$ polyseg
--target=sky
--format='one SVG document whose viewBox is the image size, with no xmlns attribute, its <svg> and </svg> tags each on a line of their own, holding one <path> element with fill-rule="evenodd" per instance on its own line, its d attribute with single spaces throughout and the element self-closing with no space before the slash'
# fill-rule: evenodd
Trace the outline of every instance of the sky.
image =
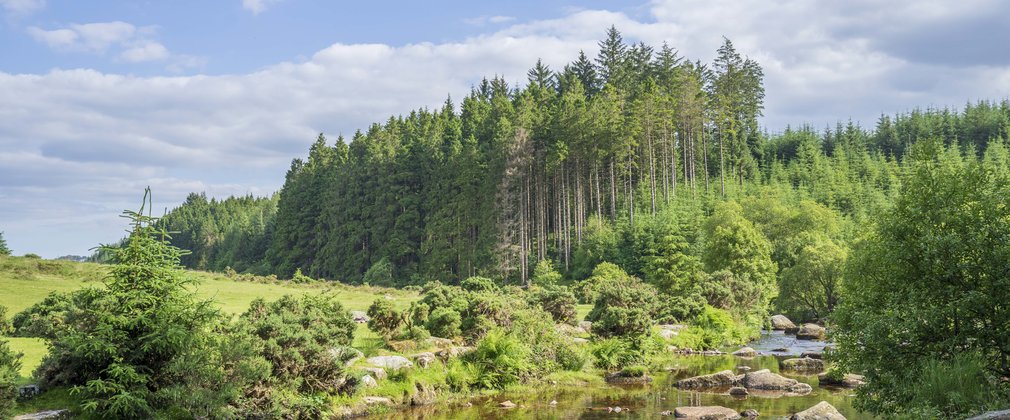
<svg viewBox="0 0 1010 420">
<path fill-rule="evenodd" d="M 438 107 L 448 97 L 459 100 L 483 77 L 499 76 L 518 84 L 538 58 L 556 70 L 576 58 L 580 49 L 594 57 L 607 28 L 614 24 L 628 42 L 667 43 L 689 59 L 711 62 L 724 36 L 732 40 L 740 53 L 758 61 L 765 73 L 766 100 L 762 125 L 772 134 L 804 123 L 820 129 L 849 119 L 871 128 L 880 115 L 931 107 L 960 108 L 969 101 L 1010 97 L 1010 2 L 995 0 L 934 1 L 930 0 L 813 0 L 447 1 L 217 0 L 213 1 L 73 0 L 0 0 L 0 230 L 15 254 L 34 253 L 50 258 L 68 254 L 89 255 L 91 247 L 121 239 L 127 226 L 119 212 L 139 207 L 145 186 L 152 187 L 156 213 L 178 206 L 189 192 L 205 192 L 208 196 L 269 195 L 280 188 L 292 158 L 302 157 L 320 132 L 333 139 L 420 107 Z"/>
</svg>

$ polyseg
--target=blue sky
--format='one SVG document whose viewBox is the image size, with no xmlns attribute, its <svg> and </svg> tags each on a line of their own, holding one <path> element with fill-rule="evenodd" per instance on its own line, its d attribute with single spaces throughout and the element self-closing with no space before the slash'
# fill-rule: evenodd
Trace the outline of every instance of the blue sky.
<svg viewBox="0 0 1010 420">
<path fill-rule="evenodd" d="M 539 57 L 555 69 L 574 59 L 581 48 L 592 56 L 607 27 L 615 24 L 629 42 L 669 43 L 687 57 L 709 63 L 724 35 L 733 40 L 738 50 L 764 66 L 767 93 L 764 126 L 771 132 L 807 122 L 818 128 L 851 119 L 870 127 L 879 116 L 921 107 L 959 106 L 977 99 L 1001 99 L 1010 95 L 1010 19 L 1010 3 L 994 0 L 933 1 L 721 0 L 364 2 L 289 0 L 140 1 L 0 0 L 0 205 L 0 230 L 16 253 L 36 252 L 46 257 L 88 253 L 89 248 L 121 238 L 125 226 L 118 212 L 138 205 L 144 186 L 153 187 L 156 208 L 172 208 L 192 190 L 220 198 L 232 194 L 268 195 L 279 188 L 291 159 L 303 155 L 318 132 L 334 138 L 415 108 L 439 106 L 448 95 L 460 99 L 480 77 L 499 75 L 512 82 L 524 81 L 526 71 Z"/>
</svg>

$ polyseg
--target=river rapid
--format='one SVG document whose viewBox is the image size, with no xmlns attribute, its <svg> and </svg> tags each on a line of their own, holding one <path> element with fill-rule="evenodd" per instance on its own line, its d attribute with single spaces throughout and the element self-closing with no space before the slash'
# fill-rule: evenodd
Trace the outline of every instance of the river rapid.
<svg viewBox="0 0 1010 420">
<path fill-rule="evenodd" d="M 470 400 L 470 407 L 463 402 L 446 406 L 421 407 L 384 414 L 382 418 L 403 419 L 592 419 L 615 418 L 642 419 L 663 418 L 661 413 L 685 406 L 724 406 L 739 411 L 751 409 L 757 410 L 762 418 L 786 418 L 792 414 L 809 408 L 821 401 L 827 401 L 849 420 L 872 419 L 870 415 L 858 412 L 852 407 L 853 389 L 819 387 L 816 375 L 800 375 L 778 369 L 780 360 L 807 352 L 822 352 L 827 344 L 820 341 L 798 340 L 779 331 L 765 332 L 760 339 L 749 345 L 761 354 L 753 358 L 743 358 L 730 355 L 707 356 L 687 355 L 675 357 L 667 367 L 667 371 L 654 373 L 652 384 L 623 386 L 611 385 L 591 386 L 579 388 L 567 387 L 546 388 L 523 392 L 511 392 Z M 679 390 L 673 386 L 676 380 L 728 370 L 744 374 L 743 366 L 755 370 L 766 369 L 811 385 L 814 391 L 802 396 L 751 395 L 743 398 L 728 395 L 728 389 L 700 391 Z M 508 409 L 500 408 L 499 402 L 511 400 L 517 407 Z M 620 413 L 615 411 L 614 407 L 621 407 Z"/>
</svg>

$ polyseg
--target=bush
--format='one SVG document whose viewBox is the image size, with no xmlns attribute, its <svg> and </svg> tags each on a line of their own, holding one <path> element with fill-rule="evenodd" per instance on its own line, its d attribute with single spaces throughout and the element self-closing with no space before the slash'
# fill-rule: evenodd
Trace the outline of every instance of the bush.
<svg viewBox="0 0 1010 420">
<path fill-rule="evenodd" d="M 11 335 L 14 331 L 14 329 L 10 319 L 7 318 L 7 310 L 8 310 L 6 306 L 0 305 L 0 336 L 4 336 Z"/>
<path fill-rule="evenodd" d="M 469 391 L 471 384 L 475 383 L 478 374 L 474 365 L 468 363 L 464 363 L 460 358 L 453 358 L 448 361 L 446 365 L 446 383 L 451 391 L 456 392 L 464 392 Z"/>
<path fill-rule="evenodd" d="M 22 257 L 29 259 L 34 259 L 39 260 L 43 258 L 37 254 L 33 253 L 27 253 Z"/>
<path fill-rule="evenodd" d="M 88 287 L 68 293 L 62 293 L 50 292 L 43 300 L 16 314 L 12 319 L 12 324 L 14 331 L 14 335 L 21 337 L 34 337 L 52 340 L 66 333 L 69 323 L 68 314 L 80 313 L 81 309 L 92 307 L 96 301 L 103 297 L 105 292 L 99 289 Z"/>
<path fill-rule="evenodd" d="M 0 418 L 8 418 L 13 416 L 13 410 L 15 407 L 18 389 L 17 382 L 21 365 L 20 359 L 22 355 L 14 352 L 10 350 L 6 341 L 0 341 Z"/>
<path fill-rule="evenodd" d="M 533 366 L 530 360 L 531 352 L 529 347 L 523 342 L 499 329 L 490 330 L 478 343 L 475 350 L 467 355 L 467 360 L 475 366 L 477 374 L 474 384 L 479 388 L 502 390 L 509 386 L 521 383 L 529 377 Z"/>
<path fill-rule="evenodd" d="M 581 371 L 587 362 L 588 362 L 589 356 L 584 348 L 573 344 L 559 346 L 555 353 L 555 358 L 561 367 L 563 369 L 567 371 Z"/>
<path fill-rule="evenodd" d="M 373 331 L 388 339 L 390 337 L 394 335 L 401 325 L 403 320 L 401 314 L 395 310 L 392 304 L 389 300 L 382 298 L 378 298 L 371 304 L 367 310 L 367 315 L 369 316 L 368 327 Z"/>
<path fill-rule="evenodd" d="M 909 393 L 907 400 L 908 406 L 937 417 L 953 418 L 966 413 L 976 414 L 983 411 L 1001 409 L 1010 401 L 1006 392 L 1000 391 L 993 378 L 986 371 L 987 367 L 982 359 L 971 353 L 960 353 L 947 360 L 925 359 L 918 370 L 913 373 L 914 379 L 906 383 Z"/>
<path fill-rule="evenodd" d="M 295 270 L 295 271 L 291 279 L 293 283 L 302 284 L 306 284 L 311 283 L 316 281 L 312 278 L 303 274 L 300 268 Z"/>
<path fill-rule="evenodd" d="M 464 280 L 460 283 L 460 287 L 464 290 L 472 292 L 491 292 L 497 290 L 498 288 L 491 279 L 485 277 L 473 276 Z"/>
<path fill-rule="evenodd" d="M 402 339 L 408 340 L 421 341 L 432 337 L 428 330 L 421 326 L 413 325 L 406 329 L 400 337 Z"/>
<path fill-rule="evenodd" d="M 653 323 L 653 313 L 657 304 L 657 294 L 654 287 L 631 277 L 619 277 L 601 284 L 597 291 L 598 295 L 593 308 L 586 318 L 593 323 L 592 333 L 603 337 L 628 336 L 642 336 L 648 333 Z"/>
<path fill-rule="evenodd" d="M 637 365 L 625 367 L 619 372 L 619 376 L 623 377 L 636 378 L 644 377 L 648 373 L 648 369 L 644 366 Z"/>
<path fill-rule="evenodd" d="M 554 267 L 552 261 L 548 260 L 540 260 L 535 267 L 532 278 L 532 284 L 545 287 L 557 285 L 562 280 L 562 276 Z"/>
<path fill-rule="evenodd" d="M 438 337 L 449 338 L 453 338 L 459 336 L 461 332 L 460 328 L 462 323 L 460 314 L 451 308 L 443 307 L 435 309 L 428 318 L 426 325 L 431 334 Z"/>
<path fill-rule="evenodd" d="M 593 343 L 591 350 L 595 367 L 610 371 L 634 364 L 641 363 L 644 359 L 644 355 L 639 351 L 628 341 L 615 338 L 610 338 Z"/>
<path fill-rule="evenodd" d="M 706 300 L 700 293 L 695 292 L 680 296 L 674 296 L 666 294 L 659 294 L 656 312 L 656 321 L 663 323 L 685 323 L 693 319 L 703 311 Z"/>
<path fill-rule="evenodd" d="M 576 320 L 576 297 L 567 287 L 559 286 L 546 289 L 543 289 L 533 294 L 533 299 L 535 304 L 551 315 L 554 321 L 558 323 L 565 323 L 574 325 Z"/>
</svg>

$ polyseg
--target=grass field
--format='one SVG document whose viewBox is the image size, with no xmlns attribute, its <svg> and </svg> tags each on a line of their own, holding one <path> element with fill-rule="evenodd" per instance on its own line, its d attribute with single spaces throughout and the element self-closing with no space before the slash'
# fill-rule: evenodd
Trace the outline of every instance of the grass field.
<svg viewBox="0 0 1010 420">
<path fill-rule="evenodd" d="M 225 314 L 235 316 L 245 311 L 252 300 L 261 297 L 268 300 L 274 300 L 286 294 L 297 295 L 328 293 L 334 294 L 348 310 L 365 310 L 375 299 L 384 298 L 391 300 L 395 307 L 402 309 L 418 298 L 416 293 L 384 288 L 347 286 L 339 283 L 296 284 L 282 281 L 264 283 L 236 281 L 221 274 L 185 270 L 185 275 L 196 280 L 196 292 L 199 297 L 213 300 Z M 0 305 L 8 307 L 8 318 L 41 300 L 50 292 L 66 292 L 89 286 L 102 288 L 102 281 L 107 275 L 108 266 L 98 264 L 43 260 L 18 257 L 0 257 Z M 38 338 L 2 338 L 9 341 L 11 349 L 23 353 L 21 373 L 25 382 L 47 352 L 46 343 Z M 380 344 L 382 339 L 361 323 L 356 331 L 353 345 L 367 354 Z"/>
</svg>

